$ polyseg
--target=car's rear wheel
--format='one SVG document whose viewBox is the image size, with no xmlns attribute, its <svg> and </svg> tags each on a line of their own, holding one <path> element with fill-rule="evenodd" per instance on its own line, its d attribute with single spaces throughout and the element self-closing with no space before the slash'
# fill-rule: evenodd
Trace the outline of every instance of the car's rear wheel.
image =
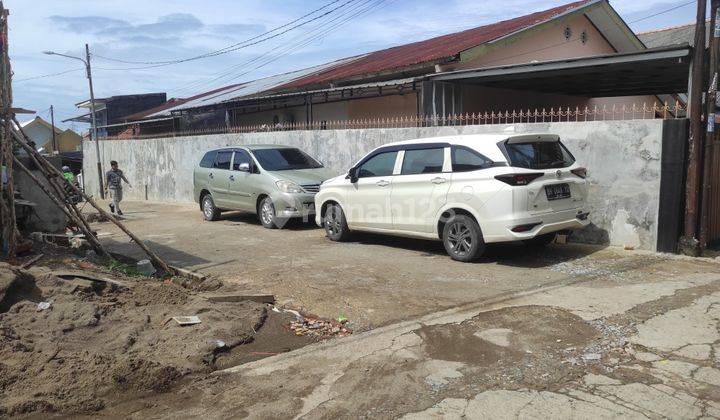
<svg viewBox="0 0 720 420">
<path fill-rule="evenodd" d="M 202 210 L 204 219 L 208 221 L 214 221 L 218 220 L 221 214 L 220 210 L 216 207 L 212 198 L 211 194 L 206 194 L 202 200 Z"/>
<path fill-rule="evenodd" d="M 451 258 L 458 261 L 467 262 L 473 261 L 480 257 L 486 247 L 479 225 L 473 218 L 465 215 L 456 215 L 444 225 L 443 232 L 443 243 L 447 252 Z"/>
<path fill-rule="evenodd" d="M 348 239 L 350 235 L 350 231 L 348 227 L 344 213 L 340 205 L 336 204 L 329 204 L 326 209 L 323 219 L 323 226 L 329 239 L 340 242 Z"/>
<path fill-rule="evenodd" d="M 277 218 L 274 205 L 270 197 L 265 197 L 261 202 L 258 208 L 258 216 L 259 220 L 264 227 L 270 229 L 275 229 L 279 227 L 277 223 Z"/>
<path fill-rule="evenodd" d="M 554 241 L 556 237 L 556 232 L 550 232 L 552 233 L 542 234 L 530 239 L 524 240 L 523 241 L 524 244 L 531 247 L 544 247 L 548 245 Z"/>
</svg>

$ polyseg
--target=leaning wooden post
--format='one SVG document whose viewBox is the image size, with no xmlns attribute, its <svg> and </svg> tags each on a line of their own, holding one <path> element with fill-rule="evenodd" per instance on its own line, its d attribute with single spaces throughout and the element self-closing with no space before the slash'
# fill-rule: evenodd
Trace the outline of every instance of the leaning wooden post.
<svg viewBox="0 0 720 420">
<path fill-rule="evenodd" d="M 91 206 L 117 226 L 135 242 L 148 256 L 155 265 L 167 273 L 173 275 L 177 272 L 169 266 L 156 254 L 152 251 L 136 236 L 114 217 L 112 216 L 103 209 L 89 196 L 72 184 L 68 184 L 74 193 L 83 197 Z M 38 161 L 42 162 L 46 172 L 50 172 L 45 176 L 51 175 L 56 176 L 63 176 L 56 168 L 48 163 L 36 150 L 29 146 L 24 141 L 20 141 L 18 136 L 15 137 L 19 144 L 25 149 L 27 153 L 33 155 Z"/>
</svg>

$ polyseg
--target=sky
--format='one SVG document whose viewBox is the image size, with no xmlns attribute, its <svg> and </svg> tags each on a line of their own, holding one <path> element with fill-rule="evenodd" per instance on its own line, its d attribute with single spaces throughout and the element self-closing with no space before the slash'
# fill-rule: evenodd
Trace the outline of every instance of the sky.
<svg viewBox="0 0 720 420">
<path fill-rule="evenodd" d="M 5 7 L 10 10 L 10 56 L 14 72 L 13 85 L 14 105 L 37 111 L 37 115 L 49 120 L 49 107 L 54 104 L 56 124 L 83 131 L 84 124 L 64 124 L 59 121 L 81 114 L 73 105 L 89 97 L 83 62 L 42 53 L 48 51 L 84 57 L 84 46 L 87 42 L 91 48 L 95 97 L 151 92 L 167 92 L 169 97 L 186 97 L 226 85 L 299 69 L 341 58 L 454 32 L 562 5 L 569 1 L 537 0 L 509 0 L 489 2 L 471 0 L 340 0 L 328 6 L 333 0 L 4 0 Z M 610 0 L 613 6 L 634 31 L 639 32 L 689 23 L 695 20 L 695 5 L 685 0 Z M 278 37 L 224 54 L 171 65 L 121 63 L 110 59 L 134 62 L 152 63 L 196 57 L 239 43 L 286 24 L 322 6 L 327 6 L 312 16 L 327 14 L 304 26 L 284 32 L 289 26 L 275 32 Z M 653 15 L 679 5 L 671 12 Z M 36 77 L 56 73 L 65 73 L 50 77 Z M 33 116 L 20 115 L 21 122 Z"/>
</svg>

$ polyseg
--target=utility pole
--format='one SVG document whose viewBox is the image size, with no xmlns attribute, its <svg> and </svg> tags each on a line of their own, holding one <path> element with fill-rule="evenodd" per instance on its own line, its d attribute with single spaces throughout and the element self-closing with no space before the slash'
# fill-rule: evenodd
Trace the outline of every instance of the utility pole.
<svg viewBox="0 0 720 420">
<path fill-rule="evenodd" d="M 715 181 L 711 179 L 713 160 L 713 156 L 714 146 L 718 138 L 718 130 L 715 126 L 715 118 L 717 114 L 718 62 L 720 58 L 720 15 L 720 0 L 711 0 L 711 34 L 709 48 L 710 52 L 709 75 L 709 83 L 706 108 L 707 108 L 707 133 L 705 137 L 703 151 L 704 156 L 703 161 L 702 191 L 699 242 L 700 249 L 704 251 L 708 242 L 708 223 L 710 207 L 709 202 L 711 189 L 719 187 Z"/>
<path fill-rule="evenodd" d="M 54 118 L 54 108 L 52 104 L 50 107 L 51 124 L 52 134 L 52 140 L 53 152 L 55 153 L 59 153 L 56 137 Z"/>
<path fill-rule="evenodd" d="M 89 45 L 85 43 L 86 55 L 86 64 L 87 76 L 89 85 L 91 114 L 91 133 L 92 139 L 95 143 L 97 166 L 100 194 L 101 198 L 105 199 L 101 157 L 99 146 L 99 140 L 97 136 L 97 129 L 96 114 L 94 92 L 92 78 Z"/>
<path fill-rule="evenodd" d="M 44 51 L 43 53 L 47 55 L 55 55 L 78 60 L 83 62 L 86 68 L 86 73 L 89 85 L 91 122 L 91 129 L 90 131 L 91 139 L 95 144 L 98 178 L 99 191 L 101 198 L 105 198 L 103 183 L 103 176 L 100 150 L 97 135 L 96 110 L 92 78 L 90 54 L 89 49 L 89 45 L 85 44 L 86 57 L 85 59 L 78 57 L 58 53 L 51 51 Z"/>
<path fill-rule="evenodd" d="M 690 123 L 688 143 L 688 153 L 685 212 L 684 235 L 679 242 L 679 252 L 690 255 L 699 255 L 699 242 L 697 238 L 698 206 L 698 194 L 700 183 L 700 165 L 703 133 L 702 124 L 702 99 L 704 79 L 705 40 L 706 0 L 697 0 L 697 14 L 694 41 L 694 45 L 690 86 L 689 111 Z"/>
</svg>

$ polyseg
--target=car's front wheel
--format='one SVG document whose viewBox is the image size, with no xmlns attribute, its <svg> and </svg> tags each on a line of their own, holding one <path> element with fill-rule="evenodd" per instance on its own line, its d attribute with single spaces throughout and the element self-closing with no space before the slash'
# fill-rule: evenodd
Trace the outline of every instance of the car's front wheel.
<svg viewBox="0 0 720 420">
<path fill-rule="evenodd" d="M 329 239 L 340 242 L 347 240 L 350 234 L 350 230 L 348 227 L 344 213 L 340 205 L 332 203 L 327 206 L 323 219 L 323 226 Z"/>
<path fill-rule="evenodd" d="M 464 215 L 456 215 L 446 223 L 443 229 L 443 243 L 446 250 L 452 259 L 464 262 L 468 262 L 476 260 L 484 251 L 486 246 L 478 223 L 471 217 Z"/>
<path fill-rule="evenodd" d="M 277 218 L 274 205 L 270 197 L 265 197 L 261 202 L 258 208 L 258 216 L 259 220 L 264 227 L 270 229 L 275 229 L 279 227 L 277 223 Z"/>
<path fill-rule="evenodd" d="M 215 205 L 211 195 L 208 193 L 203 197 L 202 202 L 202 210 L 204 219 L 208 221 L 215 221 L 219 219 L 221 213 L 219 209 Z"/>
</svg>

